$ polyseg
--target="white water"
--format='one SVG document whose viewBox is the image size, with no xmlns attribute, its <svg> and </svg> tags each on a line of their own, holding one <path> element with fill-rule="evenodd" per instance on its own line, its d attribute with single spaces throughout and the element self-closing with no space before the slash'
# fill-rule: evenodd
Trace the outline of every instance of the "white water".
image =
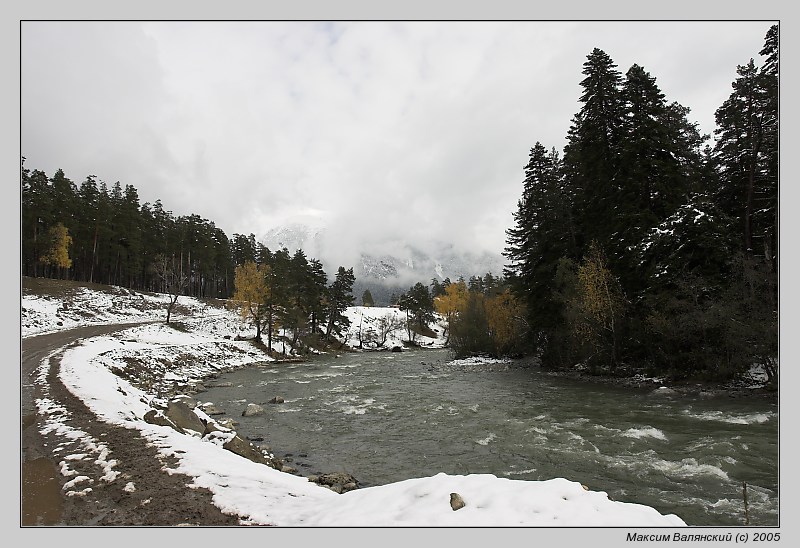
<svg viewBox="0 0 800 548">
<path fill-rule="evenodd" d="M 778 405 L 756 399 L 710 398 L 696 399 L 554 378 L 534 369 L 519 369 L 496 363 L 482 368 L 476 363 L 448 365 L 448 352 L 429 350 L 396 354 L 367 353 L 317 358 L 306 364 L 274 364 L 227 373 L 218 382 L 231 382 L 233 386 L 212 388 L 202 395 L 240 422 L 239 431 L 248 436 L 265 438 L 278 457 L 288 455 L 302 474 L 342 471 L 353 474 L 364 487 L 445 472 L 449 474 L 487 473 L 519 479 L 544 480 L 561 476 L 606 492 L 616 500 L 651 505 L 663 513 L 676 513 L 691 525 L 739 525 L 743 523 L 742 481 L 748 484 L 750 525 L 778 524 Z M 260 417 L 239 417 L 245 401 L 262 404 L 268 412 Z M 285 404 L 267 405 L 276 394 L 285 397 Z"/>
</svg>

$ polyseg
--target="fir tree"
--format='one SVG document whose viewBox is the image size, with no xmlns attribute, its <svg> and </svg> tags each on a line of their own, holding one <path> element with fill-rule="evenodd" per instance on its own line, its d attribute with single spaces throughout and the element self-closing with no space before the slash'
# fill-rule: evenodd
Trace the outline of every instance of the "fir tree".
<svg viewBox="0 0 800 548">
<path fill-rule="evenodd" d="M 332 333 L 339 335 L 350 325 L 349 319 L 344 315 L 344 311 L 353 304 L 352 287 L 355 280 L 353 268 L 346 269 L 341 265 L 337 271 L 335 278 L 329 288 L 328 295 L 328 323 L 326 331 L 326 340 L 329 340 Z"/>
<path fill-rule="evenodd" d="M 362 305 L 365 307 L 370 307 L 374 306 L 374 300 L 371 293 L 369 289 L 365 289 L 362 295 Z"/>
<path fill-rule="evenodd" d="M 574 198 L 574 217 L 578 234 L 577 241 L 580 251 L 593 237 L 607 242 L 615 228 L 608 223 L 614 217 L 619 195 L 618 181 L 619 161 L 619 148 L 623 138 L 623 104 L 620 90 L 621 76 L 610 56 L 596 47 L 588 56 L 582 72 L 586 77 L 580 82 L 583 90 L 578 101 L 583 105 L 574 118 L 568 134 L 568 143 L 564 151 L 564 161 L 570 187 L 569 192 Z"/>
</svg>

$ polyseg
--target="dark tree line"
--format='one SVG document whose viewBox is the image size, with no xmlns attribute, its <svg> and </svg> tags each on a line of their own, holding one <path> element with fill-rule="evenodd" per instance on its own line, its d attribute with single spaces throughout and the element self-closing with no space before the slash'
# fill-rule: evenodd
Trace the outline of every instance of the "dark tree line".
<svg viewBox="0 0 800 548">
<path fill-rule="evenodd" d="M 60 170 L 50 177 L 42 171 L 26 169 L 24 156 L 21 163 L 21 274 L 25 276 L 58 278 L 128 287 L 133 289 L 199 297 L 230 298 L 235 290 L 236 267 L 249 262 L 269 266 L 270 285 L 275 309 L 280 308 L 281 325 L 300 333 L 299 325 L 308 320 L 312 333 L 322 326 L 325 334 L 336 332 L 341 321 L 341 310 L 329 308 L 330 291 L 347 292 L 352 286 L 338 274 L 332 285 L 342 278 L 334 288 L 327 288 L 327 276 L 319 260 L 307 258 L 301 249 L 290 255 L 287 249 L 271 251 L 252 235 L 235 234 L 230 238 L 212 222 L 195 215 L 176 216 L 159 202 L 141 204 L 135 186 L 116 183 L 110 188 L 94 176 L 89 176 L 78 186 Z"/>
<path fill-rule="evenodd" d="M 51 178 L 44 171 L 27 169 L 22 158 L 21 167 L 21 272 L 23 276 L 64 278 L 78 281 L 117 285 L 139 290 L 167 292 L 165 277 L 159 274 L 158 267 L 167 257 L 185 279 L 184 293 L 199 297 L 228 297 L 233 290 L 234 248 L 225 233 L 212 222 L 196 215 L 176 216 L 159 202 L 140 204 L 136 187 L 117 182 L 110 188 L 94 176 L 88 176 L 79 186 L 69 179 L 60 168 Z M 54 245 L 51 235 L 55 226 L 66 227 L 71 240 L 68 252 L 72 262 L 69 268 L 57 267 L 41 259 Z"/>
<path fill-rule="evenodd" d="M 531 350 L 540 353 L 545 367 L 571 367 L 581 363 L 595 371 L 622 373 L 634 364 L 648 364 L 652 369 L 674 375 L 731 378 L 755 363 L 763 362 L 771 376 L 776 373 L 778 300 L 778 25 L 767 32 L 760 67 L 752 60 L 738 67 L 729 98 L 717 110 L 713 146 L 704 144 L 708 140 L 687 117 L 690 109 L 666 99 L 653 76 L 636 63 L 623 75 L 605 52 L 595 48 L 584 62 L 580 111 L 573 118 L 564 151 L 549 150 L 539 142 L 531 149 L 513 227 L 507 230 L 505 277 L 526 310 Z"/>
</svg>

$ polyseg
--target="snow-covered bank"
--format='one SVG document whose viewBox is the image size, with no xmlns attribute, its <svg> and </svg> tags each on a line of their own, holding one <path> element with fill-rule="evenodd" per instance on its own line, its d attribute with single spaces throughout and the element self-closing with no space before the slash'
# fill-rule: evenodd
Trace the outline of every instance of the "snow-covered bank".
<svg viewBox="0 0 800 548">
<path fill-rule="evenodd" d="M 391 349 L 397 347 L 403 347 L 408 338 L 406 327 L 406 312 L 394 307 L 374 307 L 354 306 L 349 308 L 345 311 L 345 315 L 350 321 L 350 325 L 343 337 L 343 341 L 351 347 L 367 349 Z M 435 337 L 428 336 L 421 334 L 415 334 L 415 343 L 424 348 L 444 348 L 445 340 L 442 336 L 444 329 L 442 323 L 443 319 L 437 315 L 437 320 L 430 327 Z"/>
<path fill-rule="evenodd" d="M 189 385 L 220 369 L 246 366 L 268 358 L 248 341 L 236 341 L 230 336 L 240 330 L 235 312 L 206 309 L 198 318 L 182 318 L 189 332 L 179 331 L 160 323 L 128 329 L 118 335 L 93 338 L 63 352 L 60 380 L 103 420 L 140 431 L 164 455 L 178 459 L 174 470 L 194 477 L 194 485 L 207 488 L 214 494 L 213 503 L 227 513 L 238 515 L 242 524 L 270 524 L 282 526 L 368 526 L 391 527 L 439 526 L 454 527 L 479 526 L 601 526 L 666 527 L 686 525 L 677 515 L 663 515 L 651 507 L 609 500 L 605 493 L 585 490 L 576 480 L 559 478 L 538 482 L 514 480 L 483 474 L 456 476 L 441 474 L 337 494 L 308 480 L 240 457 L 222 447 L 219 436 L 184 435 L 168 427 L 149 424 L 142 419 L 163 392 L 176 385 Z M 113 458 L 109 458 L 101 440 L 92 439 L 87 433 L 68 429 L 61 410 L 45 399 L 36 402 L 41 413 L 47 418 L 45 427 L 69 437 L 83 439 L 86 455 L 64 455 L 60 472 L 72 481 L 66 492 L 74 497 L 91 488 L 71 473 L 70 459 L 89 458 L 105 461 L 107 469 L 103 482 L 127 481 L 115 474 Z M 451 492 L 461 495 L 466 506 L 454 511 L 450 504 Z M 196 414 L 207 421 L 214 420 L 197 409 Z M 136 485 L 126 485 L 127 490 L 136 490 Z"/>
</svg>

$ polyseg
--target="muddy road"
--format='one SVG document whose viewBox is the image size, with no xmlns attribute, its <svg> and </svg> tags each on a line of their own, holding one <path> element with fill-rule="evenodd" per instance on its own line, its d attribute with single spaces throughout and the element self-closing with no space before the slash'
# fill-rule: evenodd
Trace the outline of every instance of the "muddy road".
<svg viewBox="0 0 800 548">
<path fill-rule="evenodd" d="M 224 514 L 212 504 L 211 493 L 207 489 L 187 487 L 193 482 L 191 477 L 176 473 L 168 474 L 163 468 L 176 464 L 161 456 L 137 431 L 103 422 L 86 407 L 59 379 L 60 355 L 65 347 L 85 338 L 106 334 L 142 323 L 91 326 L 21 339 L 20 380 L 21 417 L 20 508 L 20 526 L 169 526 L 174 525 L 227 526 L 240 524 L 237 517 Z M 85 433 L 104 444 L 109 451 L 105 461 L 100 462 L 87 452 L 80 439 L 71 438 L 56 430 L 41 431 L 46 419 L 37 413 L 36 399 L 45 397 L 64 410 L 62 422 L 71 428 Z M 46 358 L 48 363 L 44 382 L 34 382 L 38 375 L 37 370 Z M 81 477 L 81 494 L 77 496 L 66 483 Z M 65 455 L 70 455 L 69 467 L 71 474 L 68 478 L 60 472 Z M 110 479 L 103 465 L 113 460 L 117 477 Z"/>
</svg>

